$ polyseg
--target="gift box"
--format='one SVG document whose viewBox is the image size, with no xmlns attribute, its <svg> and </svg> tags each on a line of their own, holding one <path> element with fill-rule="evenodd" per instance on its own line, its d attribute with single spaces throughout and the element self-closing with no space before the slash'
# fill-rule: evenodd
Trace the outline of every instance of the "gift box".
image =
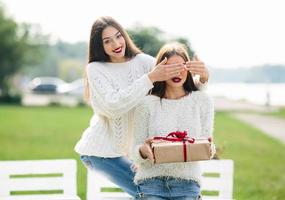
<svg viewBox="0 0 285 200">
<path fill-rule="evenodd" d="M 174 132 L 169 134 L 165 137 L 156 137 L 152 140 L 151 145 L 153 152 L 156 164 L 167 163 L 183 162 L 198 161 L 205 160 L 209 160 L 211 156 L 211 144 L 208 139 L 198 138 L 200 139 L 191 138 L 187 137 L 187 132 Z"/>
</svg>

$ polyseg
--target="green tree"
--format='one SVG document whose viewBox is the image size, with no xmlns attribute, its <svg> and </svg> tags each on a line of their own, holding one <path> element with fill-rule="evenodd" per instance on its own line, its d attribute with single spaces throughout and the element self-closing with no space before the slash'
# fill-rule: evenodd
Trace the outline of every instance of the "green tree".
<svg viewBox="0 0 285 200">
<path fill-rule="evenodd" d="M 137 46 L 145 53 L 146 53 L 155 57 L 159 50 L 165 43 L 173 41 L 181 42 L 187 46 L 190 57 L 192 57 L 194 52 L 191 47 L 191 44 L 189 40 L 183 37 L 171 37 L 159 29 L 155 27 L 136 26 L 132 28 L 127 30 L 131 37 L 134 41 Z"/>
<path fill-rule="evenodd" d="M 9 96 L 9 81 L 12 76 L 22 68 L 25 66 L 34 64 L 39 62 L 43 54 L 42 47 L 47 39 L 39 33 L 38 28 L 28 24 L 18 24 L 12 19 L 6 16 L 3 8 L 0 1 L 0 96 Z"/>
</svg>

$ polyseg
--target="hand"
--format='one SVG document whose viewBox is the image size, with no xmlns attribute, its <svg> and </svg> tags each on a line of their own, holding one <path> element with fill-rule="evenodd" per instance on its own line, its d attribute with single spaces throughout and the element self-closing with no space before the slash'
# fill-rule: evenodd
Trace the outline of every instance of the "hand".
<svg viewBox="0 0 285 200">
<path fill-rule="evenodd" d="M 131 166 L 131 170 L 134 172 L 137 172 L 139 166 L 133 163 Z"/>
<path fill-rule="evenodd" d="M 153 83 L 159 81 L 163 81 L 168 80 L 175 77 L 181 75 L 179 74 L 185 70 L 185 68 L 183 64 L 171 64 L 167 65 L 167 58 L 164 59 L 164 60 L 154 67 L 154 68 L 148 75 L 150 79 Z"/>
<path fill-rule="evenodd" d="M 153 164 L 154 162 L 154 157 L 151 146 L 150 143 L 151 145 L 152 138 L 148 138 L 150 139 L 146 139 L 143 145 L 139 148 L 139 152 L 140 152 L 142 158 L 145 159 L 149 159 Z"/>
<path fill-rule="evenodd" d="M 194 59 L 195 60 L 186 62 L 186 69 L 190 71 L 194 77 L 197 73 L 197 75 L 200 75 L 200 82 L 204 83 L 208 81 L 209 77 L 209 72 L 207 68 L 204 63 L 204 62 L 201 61 L 195 53 Z"/>
<path fill-rule="evenodd" d="M 208 140 L 210 143 L 210 156 L 211 154 L 210 158 L 212 159 L 214 156 L 216 152 L 215 143 L 214 145 L 213 138 L 211 137 L 209 137 Z"/>
</svg>

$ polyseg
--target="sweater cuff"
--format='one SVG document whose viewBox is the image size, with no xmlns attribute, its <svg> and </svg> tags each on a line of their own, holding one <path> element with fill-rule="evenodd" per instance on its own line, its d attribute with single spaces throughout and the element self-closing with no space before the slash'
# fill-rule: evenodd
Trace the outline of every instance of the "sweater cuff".
<svg viewBox="0 0 285 200">
<path fill-rule="evenodd" d="M 137 145 L 134 150 L 133 161 L 137 164 L 141 165 L 141 164 L 149 162 L 149 159 L 144 159 L 142 158 L 139 150 L 141 146 L 142 145 Z"/>
<path fill-rule="evenodd" d="M 196 86 L 199 90 L 203 90 L 207 88 L 208 82 L 207 80 L 205 83 L 203 83 L 200 81 L 200 77 L 201 76 L 197 75 L 193 77 L 194 81 L 194 82 Z"/>
<path fill-rule="evenodd" d="M 214 143 L 211 143 L 211 157 L 210 158 L 212 159 L 216 153 L 216 147 Z"/>
<path fill-rule="evenodd" d="M 153 84 L 151 80 L 150 79 L 147 74 L 144 74 L 142 77 L 143 82 L 146 84 L 149 89 L 152 89 L 153 88 Z"/>
</svg>

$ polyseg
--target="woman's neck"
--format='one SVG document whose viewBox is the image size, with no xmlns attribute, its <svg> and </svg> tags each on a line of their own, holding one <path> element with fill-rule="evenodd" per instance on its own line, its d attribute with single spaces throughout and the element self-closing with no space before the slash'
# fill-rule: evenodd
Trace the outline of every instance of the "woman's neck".
<svg viewBox="0 0 285 200">
<path fill-rule="evenodd" d="M 171 87 L 167 87 L 166 90 L 164 98 L 169 99 L 178 99 L 185 96 L 187 93 L 184 89 L 183 87 L 176 88 L 175 86 L 175 88 Z"/>
<path fill-rule="evenodd" d="M 111 58 L 111 62 L 114 63 L 123 63 L 129 60 L 128 58 L 124 57 L 120 58 Z"/>
</svg>

